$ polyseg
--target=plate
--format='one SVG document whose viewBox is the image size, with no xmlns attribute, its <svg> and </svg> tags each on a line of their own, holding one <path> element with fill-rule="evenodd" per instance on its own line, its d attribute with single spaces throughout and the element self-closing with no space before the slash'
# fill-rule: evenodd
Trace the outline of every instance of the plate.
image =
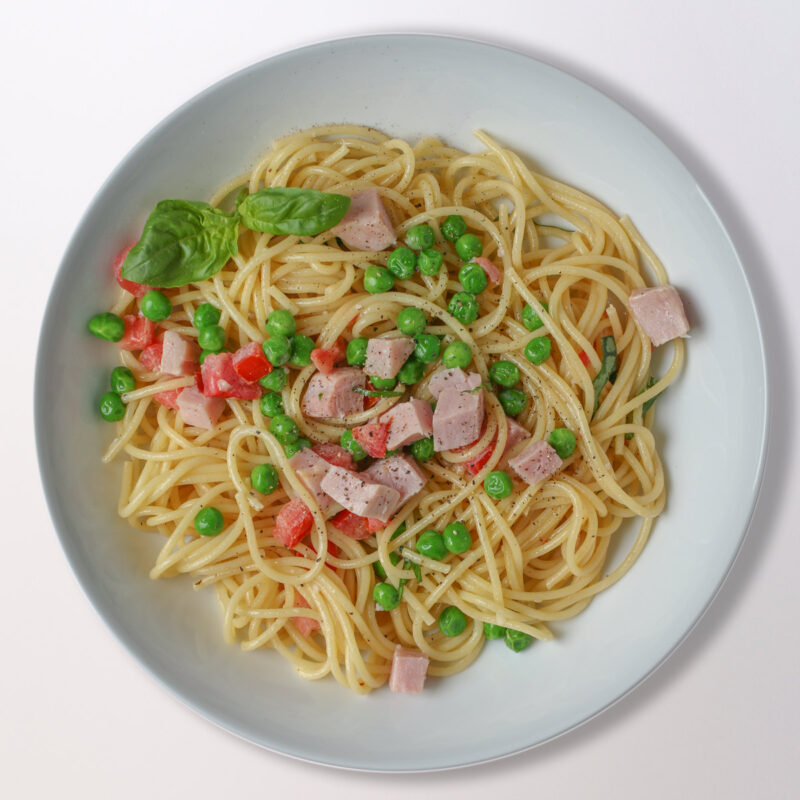
<svg viewBox="0 0 800 800">
<path fill-rule="evenodd" d="M 41 473 L 54 523 L 74 572 L 97 611 L 136 658 L 173 693 L 205 717 L 255 743 L 290 756 L 356 769 L 404 771 L 446 768 L 493 759 L 543 743 L 597 714 L 642 681 L 683 639 L 716 593 L 741 544 L 758 491 L 766 440 L 766 382 L 763 346 L 754 304 L 741 263 L 717 215 L 695 180 L 657 136 L 607 96 L 551 66 L 494 46 L 444 37 L 395 35 L 354 38 L 315 45 L 274 57 L 229 77 L 189 101 L 159 125 L 125 158 L 97 194 L 69 244 L 49 298 L 37 363 L 35 413 Z M 108 470 L 99 461 L 111 431 L 96 416 L 94 405 L 114 361 L 107 345 L 85 334 L 86 319 L 112 302 L 114 286 L 108 265 L 121 247 L 136 237 L 149 209 L 165 196 L 205 199 L 220 182 L 249 168 L 274 138 L 292 130 L 330 122 L 359 122 L 410 139 L 433 133 L 464 149 L 480 149 L 470 133 L 480 127 L 529 158 L 539 169 L 594 194 L 618 212 L 629 214 L 661 257 L 686 300 L 693 327 L 685 372 L 658 403 L 657 431 L 669 481 L 669 504 L 641 558 L 629 574 L 575 619 L 558 627 L 556 639 L 517 655 L 501 647 L 486 649 L 472 668 L 446 681 L 431 680 L 422 696 L 410 697 L 383 691 L 357 698 L 330 679 L 313 683 L 300 680 L 275 652 L 246 653 L 222 642 L 218 609 L 210 592 L 192 592 L 189 578 L 152 582 L 147 575 L 159 542 L 130 528 L 115 515 L 120 465 Z M 51 402 L 52 386 L 59 386 L 59 403 Z"/>
</svg>

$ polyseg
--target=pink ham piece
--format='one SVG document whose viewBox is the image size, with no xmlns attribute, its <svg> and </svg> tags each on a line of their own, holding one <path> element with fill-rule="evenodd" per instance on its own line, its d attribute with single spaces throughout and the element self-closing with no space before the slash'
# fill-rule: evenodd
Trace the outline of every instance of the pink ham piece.
<svg viewBox="0 0 800 800">
<path fill-rule="evenodd" d="M 399 495 L 397 506 L 392 510 L 392 514 L 423 488 L 427 479 L 425 473 L 409 456 L 402 455 L 380 459 L 359 474 L 369 481 L 387 486 L 397 491 Z"/>
<path fill-rule="evenodd" d="M 199 369 L 198 359 L 200 350 L 196 343 L 190 340 L 173 330 L 166 330 L 163 335 L 163 345 L 160 366 L 160 370 L 162 374 L 177 376 L 191 375 Z"/>
<path fill-rule="evenodd" d="M 530 485 L 534 485 L 550 477 L 561 468 L 563 462 L 551 445 L 543 440 L 537 440 L 528 445 L 520 454 L 509 460 L 509 465 L 517 474 L 521 478 Z"/>
<path fill-rule="evenodd" d="M 635 317 L 651 341 L 653 346 L 658 346 L 677 337 L 685 336 L 690 328 L 681 299 L 676 289 L 670 285 L 634 290 L 630 296 L 630 305 Z"/>
<path fill-rule="evenodd" d="M 398 645 L 394 651 L 389 681 L 389 687 L 392 692 L 399 692 L 413 694 L 420 694 L 423 690 L 429 664 L 429 658 L 422 652 L 405 648 Z"/>
<path fill-rule="evenodd" d="M 364 388 L 366 380 L 364 373 L 358 367 L 344 367 L 335 369 L 329 374 L 316 372 L 310 380 L 302 402 L 303 413 L 309 416 L 319 418 L 336 418 L 340 419 L 363 410 L 363 395 L 355 392 L 354 388 Z"/>
<path fill-rule="evenodd" d="M 387 486 L 365 480 L 360 474 L 351 472 L 340 467 L 330 466 L 320 485 L 323 491 L 349 511 L 359 516 L 374 518 L 386 523 L 399 504 L 400 493 Z"/>
<path fill-rule="evenodd" d="M 433 415 L 433 426 L 434 448 L 436 452 L 452 449 L 470 444 L 479 438 L 484 417 L 484 394 L 483 389 L 462 392 L 451 387 L 442 391 L 439 395 L 436 409 Z"/>
<path fill-rule="evenodd" d="M 366 360 L 363 368 L 366 375 L 386 379 L 394 378 L 414 350 L 415 344 L 411 338 L 404 337 L 396 338 L 372 338 L 368 340 L 366 351 Z"/>
<path fill-rule="evenodd" d="M 300 451 L 290 458 L 288 462 L 302 482 L 315 499 L 323 515 L 327 517 L 332 516 L 340 510 L 341 506 L 334 501 L 321 487 L 322 481 L 331 467 L 330 463 L 311 449 L 307 448 Z"/>
<path fill-rule="evenodd" d="M 203 392 L 207 397 L 231 397 L 241 399 L 256 399 L 261 397 L 262 391 L 260 385 L 256 383 L 250 383 L 242 379 L 234 369 L 231 353 L 225 352 L 217 354 L 209 354 L 205 357 L 201 369 Z"/>
<path fill-rule="evenodd" d="M 186 425 L 192 426 L 209 430 L 213 429 L 226 406 L 224 399 L 217 397 L 208 397 L 202 394 L 194 385 L 183 389 L 177 396 L 176 404 L 178 412 Z"/>
<path fill-rule="evenodd" d="M 337 236 L 352 250 L 377 251 L 384 250 L 396 241 L 395 232 L 377 189 L 369 189 L 352 195 L 350 207 L 341 222 L 329 231 L 332 235 Z"/>
<path fill-rule="evenodd" d="M 502 273 L 494 263 L 490 259 L 481 256 L 473 258 L 472 261 L 480 266 L 486 274 L 491 285 L 498 285 L 502 280 Z"/>
<path fill-rule="evenodd" d="M 468 373 L 459 368 L 452 368 L 438 371 L 432 375 L 427 386 L 429 391 L 438 402 L 440 393 L 446 389 L 455 389 L 460 392 L 472 390 L 481 385 L 482 380 L 480 375 L 472 372 Z"/>
<path fill-rule="evenodd" d="M 432 435 L 433 411 L 430 404 L 422 400 L 414 399 L 395 405 L 392 409 L 381 416 L 380 422 L 389 424 L 389 433 L 386 445 L 387 450 L 393 450 Z"/>
<path fill-rule="evenodd" d="M 517 444 L 523 440 L 531 436 L 530 432 L 510 417 L 506 417 L 508 428 L 507 438 L 503 456 L 504 456 Z"/>
</svg>

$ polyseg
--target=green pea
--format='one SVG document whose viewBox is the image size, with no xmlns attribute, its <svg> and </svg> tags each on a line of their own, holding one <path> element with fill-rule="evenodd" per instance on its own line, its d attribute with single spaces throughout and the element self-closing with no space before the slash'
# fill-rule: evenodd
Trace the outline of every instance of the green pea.
<svg viewBox="0 0 800 800">
<path fill-rule="evenodd" d="M 472 544 L 472 538 L 466 526 L 463 522 L 457 521 L 447 525 L 443 532 L 443 539 L 445 547 L 452 553 L 456 554 L 460 554 L 469 550 Z"/>
<path fill-rule="evenodd" d="M 273 366 L 277 367 L 281 366 L 289 361 L 291 356 L 292 346 L 291 342 L 285 335 L 279 334 L 273 334 L 262 343 L 262 349 L 267 358 Z"/>
<path fill-rule="evenodd" d="M 496 499 L 501 499 L 510 495 L 513 489 L 512 481 L 509 475 L 505 471 L 497 470 L 489 473 L 484 480 L 484 489 L 489 496 Z"/>
<path fill-rule="evenodd" d="M 311 444 L 310 440 L 304 437 L 300 437 L 295 441 L 284 445 L 284 451 L 287 458 L 291 458 L 303 449 L 311 448 Z"/>
<path fill-rule="evenodd" d="M 432 248 L 428 248 L 420 252 L 418 256 L 417 263 L 420 272 L 427 276 L 433 277 L 438 275 L 443 263 L 443 258 L 442 253 Z"/>
<path fill-rule="evenodd" d="M 417 335 L 414 353 L 415 358 L 424 363 L 434 363 L 439 357 L 441 349 L 441 341 L 436 335 L 422 333 Z"/>
<path fill-rule="evenodd" d="M 381 391 L 389 391 L 394 389 L 397 383 L 397 377 L 384 379 L 374 376 L 370 376 L 369 380 L 375 389 Z"/>
<path fill-rule="evenodd" d="M 277 469 L 272 464 L 259 464 L 252 469 L 250 476 L 251 487 L 256 491 L 264 495 L 269 495 L 279 486 L 279 477 Z"/>
<path fill-rule="evenodd" d="M 289 444 L 296 441 L 299 437 L 299 430 L 297 425 L 291 417 L 285 414 L 278 414 L 272 418 L 269 427 L 269 432 L 283 445 Z"/>
<path fill-rule="evenodd" d="M 101 396 L 99 403 L 99 409 L 101 416 L 107 421 L 114 422 L 121 420 L 125 414 L 125 405 L 117 392 L 107 392 Z"/>
<path fill-rule="evenodd" d="M 373 589 L 373 600 L 385 610 L 391 610 L 397 607 L 400 601 L 400 594 L 397 588 L 386 582 L 380 582 L 375 585 Z"/>
<path fill-rule="evenodd" d="M 525 347 L 524 352 L 526 358 L 533 364 L 539 365 L 545 362 L 550 355 L 552 346 L 550 338 L 546 336 L 540 336 L 532 339 Z"/>
<path fill-rule="evenodd" d="M 506 630 L 504 627 L 493 623 L 484 622 L 483 627 L 485 638 L 488 640 L 496 640 L 504 637 Z"/>
<path fill-rule="evenodd" d="M 454 637 L 463 633 L 466 628 L 467 620 L 463 612 L 458 608 L 454 606 L 448 606 L 440 613 L 438 621 L 438 626 L 440 630 L 445 636 Z"/>
<path fill-rule="evenodd" d="M 440 227 L 443 236 L 449 241 L 454 242 L 466 233 L 467 229 L 467 225 L 463 217 L 459 215 L 449 215 L 444 221 Z"/>
<path fill-rule="evenodd" d="M 221 352 L 225 344 L 225 331 L 220 325 L 210 325 L 198 330 L 198 343 L 202 349 L 215 353 Z"/>
<path fill-rule="evenodd" d="M 376 576 L 382 580 L 386 580 L 387 574 L 383 564 L 379 561 L 373 562 L 373 570 Z M 400 560 L 399 555 L 394 551 L 389 554 L 391 564 L 396 565 Z"/>
<path fill-rule="evenodd" d="M 451 297 L 448 306 L 449 313 L 464 325 L 469 325 L 477 319 L 479 314 L 479 310 L 478 303 L 474 295 L 468 292 L 458 292 Z"/>
<path fill-rule="evenodd" d="M 570 456 L 574 452 L 577 443 L 575 434 L 570 430 L 566 428 L 556 428 L 549 434 L 548 441 L 560 458 L 564 459 Z"/>
<path fill-rule="evenodd" d="M 373 294 L 391 291 L 394 287 L 394 277 L 385 267 L 371 265 L 366 268 L 364 275 L 363 282 L 364 289 L 368 292 Z"/>
<path fill-rule="evenodd" d="M 122 366 L 118 366 L 111 371 L 110 382 L 111 390 L 118 394 L 133 391 L 136 387 L 136 380 L 132 372 L 129 368 Z"/>
<path fill-rule="evenodd" d="M 472 352 L 470 346 L 466 343 L 461 341 L 457 341 L 450 344 L 446 347 L 442 356 L 442 363 L 447 368 L 466 368 L 472 362 Z"/>
<path fill-rule="evenodd" d="M 534 331 L 543 326 L 543 322 L 538 314 L 531 305 L 525 305 L 522 310 L 521 317 L 524 327 L 530 331 Z M 545 311 L 549 311 L 548 303 L 540 302 Z"/>
<path fill-rule="evenodd" d="M 415 271 L 417 262 L 417 258 L 414 252 L 408 248 L 404 247 L 397 247 L 389 256 L 387 260 L 387 269 L 395 278 L 403 280 L 412 277 Z"/>
<path fill-rule="evenodd" d="M 523 411 L 527 403 L 527 396 L 519 389 L 510 388 L 504 389 L 498 393 L 498 398 L 505 413 L 510 417 L 515 417 Z"/>
<path fill-rule="evenodd" d="M 297 326 L 295 319 L 291 312 L 286 309 L 276 309 L 269 314 L 266 324 L 266 330 L 271 336 L 280 335 L 287 337 L 293 336 L 296 332 Z"/>
<path fill-rule="evenodd" d="M 218 324 L 221 317 L 220 310 L 209 303 L 204 303 L 199 305 L 195 311 L 193 318 L 193 324 L 195 328 L 199 330 L 205 327 Z"/>
<path fill-rule="evenodd" d="M 125 325 L 123 320 L 115 314 L 109 312 L 105 312 L 96 315 L 91 318 L 88 324 L 88 329 L 91 334 L 99 338 L 109 341 L 117 342 L 123 337 L 125 330 Z"/>
<path fill-rule="evenodd" d="M 366 452 L 353 435 L 352 431 L 346 428 L 340 436 L 340 446 L 349 452 L 350 452 L 354 460 L 359 461 L 366 457 Z"/>
<path fill-rule="evenodd" d="M 159 322 L 168 318 L 172 312 L 172 304 L 168 297 L 160 291 L 154 289 L 146 293 L 140 300 L 140 309 L 143 316 L 152 321 Z"/>
<path fill-rule="evenodd" d="M 455 243 L 455 248 L 458 255 L 463 261 L 469 261 L 474 258 L 480 256 L 482 252 L 482 245 L 479 237 L 474 234 L 466 233 L 459 237 Z"/>
<path fill-rule="evenodd" d="M 403 365 L 397 375 L 397 380 L 407 386 L 419 382 L 422 378 L 425 372 L 425 364 L 417 359 L 412 355 Z"/>
<path fill-rule="evenodd" d="M 446 556 L 447 552 L 443 538 L 441 534 L 434 530 L 430 529 L 425 531 L 418 537 L 415 550 L 422 555 L 435 560 L 441 560 Z"/>
<path fill-rule="evenodd" d="M 510 629 L 506 629 L 504 636 L 506 646 L 513 651 L 518 653 L 526 649 L 532 643 L 532 636 L 523 632 Z"/>
<path fill-rule="evenodd" d="M 432 228 L 426 224 L 412 226 L 406 233 L 405 240 L 406 245 L 414 250 L 424 250 L 432 247 L 435 242 L 435 234 Z"/>
<path fill-rule="evenodd" d="M 288 376 L 286 370 L 278 368 L 263 377 L 257 382 L 265 389 L 272 392 L 280 392 L 284 389 L 288 382 Z"/>
<path fill-rule="evenodd" d="M 465 290 L 473 294 L 479 294 L 487 288 L 488 284 L 488 278 L 485 271 L 477 263 L 470 262 L 461 267 L 458 274 L 459 281 Z"/>
<path fill-rule="evenodd" d="M 347 364 L 354 366 L 363 366 L 366 360 L 366 354 L 368 343 L 368 339 L 363 337 L 358 337 L 351 340 L 348 344 L 346 350 L 346 354 Z"/>
<path fill-rule="evenodd" d="M 417 460 L 422 462 L 426 462 L 433 456 L 434 450 L 433 437 L 425 437 L 427 438 L 419 439 L 410 445 L 410 450 L 413 457 Z"/>
<path fill-rule="evenodd" d="M 397 322 L 398 329 L 403 333 L 409 336 L 416 336 L 424 331 L 427 324 L 427 319 L 423 311 L 415 307 L 411 307 L 403 308 L 398 315 Z"/>
<path fill-rule="evenodd" d="M 289 363 L 295 366 L 302 367 L 309 365 L 311 362 L 311 353 L 315 346 L 313 339 L 308 336 L 300 334 L 296 334 L 290 339 L 291 353 Z"/>
<path fill-rule="evenodd" d="M 198 534 L 210 537 L 216 536 L 223 530 L 224 524 L 224 518 L 221 512 L 217 508 L 209 506 L 200 510 L 194 517 L 194 527 Z"/>
<path fill-rule="evenodd" d="M 490 368 L 489 373 L 491 380 L 503 387 L 510 388 L 514 387 L 520 381 L 520 372 L 518 367 L 512 362 L 500 360 L 494 363 Z"/>
<path fill-rule="evenodd" d="M 264 416 L 273 418 L 285 412 L 281 395 L 275 392 L 270 391 L 263 395 L 260 400 L 260 408 L 261 412 Z"/>
</svg>

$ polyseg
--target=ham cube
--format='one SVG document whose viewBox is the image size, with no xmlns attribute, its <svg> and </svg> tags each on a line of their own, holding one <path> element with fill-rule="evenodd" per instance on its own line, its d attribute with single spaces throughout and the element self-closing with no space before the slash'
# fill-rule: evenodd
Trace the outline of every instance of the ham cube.
<svg viewBox="0 0 800 800">
<path fill-rule="evenodd" d="M 423 689 L 429 664 L 429 657 L 420 651 L 404 648 L 398 645 L 394 651 L 389 681 L 389 687 L 392 692 L 397 692 L 413 694 L 420 694 Z"/>
<path fill-rule="evenodd" d="M 428 390 L 438 402 L 440 394 L 446 389 L 455 389 L 460 392 L 473 390 L 481 385 L 482 380 L 480 375 L 472 372 L 468 373 L 459 368 L 452 368 L 438 371 L 431 376 L 428 385 Z"/>
<path fill-rule="evenodd" d="M 686 335 L 690 328 L 681 299 L 676 289 L 670 285 L 634 290 L 630 296 L 630 303 L 633 314 L 651 341 L 653 346 L 658 346 L 675 338 Z"/>
<path fill-rule="evenodd" d="M 352 250 L 379 251 L 386 249 L 396 241 L 394 229 L 377 189 L 372 188 L 352 195 L 350 207 L 341 222 L 329 232 L 338 237 Z"/>
<path fill-rule="evenodd" d="M 397 491 L 399 495 L 397 507 L 391 512 L 393 513 L 409 499 L 418 493 L 423 487 L 427 480 L 426 474 L 416 463 L 413 459 L 405 455 L 399 455 L 381 459 L 359 474 L 367 480 L 387 486 Z"/>
<path fill-rule="evenodd" d="M 563 462 L 551 445 L 543 440 L 537 440 L 528 445 L 520 454 L 509 460 L 509 465 L 517 474 L 521 478 L 530 485 L 534 485 L 550 477 L 561 468 Z"/>
<path fill-rule="evenodd" d="M 399 504 L 400 494 L 395 489 L 373 482 L 369 482 L 358 474 L 335 466 L 330 466 L 320 485 L 323 490 L 342 506 L 358 516 L 374 518 L 386 523 Z"/>
<path fill-rule="evenodd" d="M 439 395 L 436 409 L 433 415 L 434 450 L 438 452 L 452 449 L 472 443 L 479 437 L 484 417 L 484 394 L 483 389 L 462 392 L 452 388 L 443 390 Z"/>
<path fill-rule="evenodd" d="M 395 405 L 392 409 L 381 416 L 380 422 L 389 424 L 389 432 L 386 449 L 393 450 L 432 435 L 433 411 L 430 404 L 422 400 L 413 399 L 406 402 Z"/>
<path fill-rule="evenodd" d="M 396 338 L 375 338 L 369 339 L 366 351 L 366 360 L 363 368 L 366 375 L 386 379 L 390 379 L 395 377 L 405 362 L 413 352 L 415 348 L 415 342 L 410 338 L 404 337 Z"/>
<path fill-rule="evenodd" d="M 217 354 L 209 354 L 205 357 L 201 369 L 203 392 L 207 397 L 229 397 L 241 399 L 255 399 L 260 398 L 262 393 L 260 385 L 256 383 L 249 383 L 240 377 L 233 366 L 233 357 L 231 353 L 225 352 Z"/>
<path fill-rule="evenodd" d="M 503 455 L 505 456 L 513 447 L 521 441 L 531 436 L 530 432 L 510 417 L 506 417 L 508 429 L 506 444 Z"/>
<path fill-rule="evenodd" d="M 196 343 L 190 340 L 173 330 L 166 330 L 163 335 L 163 343 L 160 370 L 162 374 L 177 376 L 191 375 L 199 368 L 198 359 L 200 350 Z"/>
<path fill-rule="evenodd" d="M 321 488 L 321 483 L 331 466 L 330 463 L 313 450 L 307 448 L 300 451 L 290 458 L 288 462 L 302 482 L 314 497 L 323 515 L 327 517 L 331 516 L 339 511 L 341 507 Z"/>
<path fill-rule="evenodd" d="M 225 401 L 221 398 L 204 396 L 194 385 L 183 389 L 177 396 L 177 410 L 185 424 L 192 426 L 209 430 L 213 429 L 226 406 Z"/>
<path fill-rule="evenodd" d="M 303 414 L 318 418 L 341 418 L 363 411 L 363 396 L 355 392 L 354 388 L 364 388 L 366 378 L 362 371 L 355 367 L 335 368 L 330 374 L 315 373 L 309 381 L 302 403 Z"/>
</svg>

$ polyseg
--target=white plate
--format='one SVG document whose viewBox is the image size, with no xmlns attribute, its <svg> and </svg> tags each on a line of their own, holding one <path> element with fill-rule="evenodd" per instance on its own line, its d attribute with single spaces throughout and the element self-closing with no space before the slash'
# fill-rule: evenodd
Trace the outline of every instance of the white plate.
<svg viewBox="0 0 800 800">
<path fill-rule="evenodd" d="M 766 431 L 765 359 L 753 300 L 735 250 L 709 202 L 685 167 L 653 133 L 610 99 L 569 75 L 519 54 L 491 46 L 442 37 L 377 35 L 316 45 L 275 57 L 234 75 L 194 98 L 165 120 L 128 155 L 98 193 L 70 243 L 51 294 L 38 356 L 35 406 L 40 464 L 52 516 L 74 571 L 96 609 L 132 653 L 174 693 L 201 714 L 242 737 L 285 754 L 339 766 L 379 770 L 422 770 L 464 765 L 520 751 L 565 732 L 608 706 L 646 677 L 686 635 L 717 591 L 744 537 L 760 479 Z M 113 362 L 113 348 L 85 334 L 86 319 L 111 303 L 113 284 L 108 265 L 122 245 L 134 239 L 153 204 L 164 197 L 206 198 L 214 186 L 249 167 L 277 136 L 309 125 L 342 121 L 368 124 L 407 138 L 436 133 L 461 148 L 478 149 L 470 131 L 480 127 L 532 159 L 544 171 L 593 193 L 620 213 L 629 213 L 658 253 L 686 300 L 693 327 L 685 373 L 657 403 L 657 426 L 669 479 L 669 504 L 634 570 L 575 619 L 558 627 L 559 638 L 516 655 L 501 646 L 488 647 L 471 669 L 446 681 L 431 680 L 422 697 L 408 697 L 384 691 L 357 698 L 331 680 L 306 683 L 274 652 L 247 654 L 221 640 L 219 613 L 210 592 L 193 593 L 189 578 L 152 582 L 146 577 L 158 542 L 127 527 L 115 514 L 119 467 L 104 469 L 98 461 L 111 432 L 93 410 Z"/>
</svg>

